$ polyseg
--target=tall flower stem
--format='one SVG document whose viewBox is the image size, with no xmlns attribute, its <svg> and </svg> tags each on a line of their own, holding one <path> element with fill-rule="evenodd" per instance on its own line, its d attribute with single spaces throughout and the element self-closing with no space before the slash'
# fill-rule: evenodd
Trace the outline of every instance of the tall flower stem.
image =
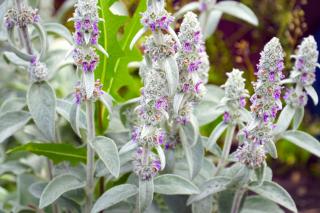
<svg viewBox="0 0 320 213">
<path fill-rule="evenodd" d="M 234 198 L 232 206 L 231 213 L 239 213 L 240 211 L 241 202 L 243 197 L 247 190 L 245 187 L 243 187 L 238 190 L 237 191 Z"/>
<path fill-rule="evenodd" d="M 232 124 L 231 123 L 227 129 L 227 134 L 225 140 L 223 149 L 222 154 L 222 155 L 218 164 L 217 171 L 216 169 L 215 175 L 218 175 L 221 170 L 224 166 L 226 162 L 228 159 L 232 143 L 233 138 L 235 131 L 236 125 Z"/>
<path fill-rule="evenodd" d="M 18 30 L 20 42 L 20 46 L 22 47 L 26 47 L 26 50 L 29 55 L 32 55 L 34 51 L 33 51 L 32 47 L 32 43 L 29 35 L 28 28 L 27 26 L 20 26 Z M 53 178 L 53 164 L 51 160 L 47 159 L 48 175 L 49 180 L 52 180 Z M 22 13 L 22 6 L 23 0 L 15 0 L 15 4 L 17 9 L 19 13 Z M 57 204 L 53 204 L 52 207 L 53 213 L 59 213 L 60 211 L 60 209 L 58 205 Z"/>
<path fill-rule="evenodd" d="M 27 53 L 31 55 L 33 54 L 32 46 L 28 31 L 27 27 L 19 27 L 21 35 L 20 38 L 24 40 L 22 41 L 21 41 L 26 47 Z M 15 0 L 16 5 L 19 12 L 23 11 L 22 10 L 22 0 Z"/>
<path fill-rule="evenodd" d="M 85 208 L 85 212 L 90 212 L 92 205 L 93 201 L 94 185 L 94 156 L 95 154 L 93 149 L 91 146 L 95 136 L 94 115 L 94 105 L 92 101 L 88 100 L 86 103 L 86 108 L 87 128 L 87 164 L 86 173 L 87 189 L 86 187 L 87 199 Z"/>
</svg>

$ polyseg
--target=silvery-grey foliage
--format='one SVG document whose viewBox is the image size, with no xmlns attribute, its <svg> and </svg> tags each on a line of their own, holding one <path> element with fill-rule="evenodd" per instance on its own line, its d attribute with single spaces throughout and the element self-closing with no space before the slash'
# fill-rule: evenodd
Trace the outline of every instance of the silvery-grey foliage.
<svg viewBox="0 0 320 213">
<path fill-rule="evenodd" d="M 0 69 L 6 70 L 0 84 L 0 174 L 6 174 L 9 180 L 17 179 L 17 193 L 10 195 L 5 189 L 0 187 L 1 194 L 8 200 L 0 204 L 0 208 L 10 211 L 30 210 L 58 213 L 66 211 L 77 212 L 98 212 L 106 210 L 112 212 L 190 212 L 197 213 L 230 212 L 234 213 L 259 211 L 282 212 L 279 205 L 293 212 L 298 211 L 292 198 L 281 186 L 272 181 L 272 172 L 265 161 L 268 156 L 277 157 L 276 141 L 284 139 L 320 157 L 320 142 L 312 136 L 298 129 L 303 119 L 305 106 L 309 95 L 316 106 L 318 102 L 318 96 L 312 85 L 315 81 L 318 53 L 316 42 L 312 36 L 306 37 L 298 47 L 290 75 L 286 80 L 281 72 L 284 68 L 283 53 L 279 39 L 275 38 L 268 42 L 261 53 L 253 95 L 246 90 L 242 71 L 234 69 L 227 74 L 228 80 L 221 86 L 207 85 L 210 66 L 204 40 L 214 32 L 223 13 L 227 13 L 254 25 L 259 23 L 252 11 L 243 4 L 233 1 L 202 0 L 185 5 L 173 17 L 165 8 L 165 0 L 148 0 L 146 9 L 141 18 L 142 27 L 133 38 L 130 45 L 131 50 L 144 33 L 150 32 L 142 45 L 144 61 L 131 63 L 131 67 L 138 67 L 143 85 L 140 97 L 115 106 L 112 96 L 102 90 L 103 86 L 99 79 L 95 79 L 95 71 L 99 63 L 99 53 L 109 55 L 99 43 L 101 21 L 108 22 L 98 17 L 100 8 L 97 0 L 69 0 L 58 12 L 56 17 L 46 17 L 53 20 L 62 18 L 64 11 L 75 7 L 74 15 L 69 21 L 74 22 L 75 33 L 71 34 L 63 25 L 52 22 L 46 24 L 39 14 L 51 9 L 42 4 L 36 9 L 38 1 L 6 0 L 0 5 L 0 15 L 3 19 L 3 25 L 0 29 L 0 44 L 2 55 L 8 63 L 0 63 Z M 96 136 L 95 125 L 103 125 L 101 120 L 95 122 L 96 115 L 105 113 L 100 104 L 95 115 L 95 105 L 97 101 L 104 105 L 109 115 L 108 128 L 104 135 Z M 209 137 L 201 136 L 200 127 L 214 121 L 220 118 Z M 36 154 L 48 156 L 29 155 L 18 158 L 7 158 L 5 154 L 22 150 L 28 150 Z M 172 25 L 183 15 L 183 19 L 177 33 Z M 288 84 L 287 90 L 282 103 L 281 92 Z M 231 148 L 234 143 L 239 147 L 233 154 Z M 81 76 L 74 75 L 73 63 Z M 250 97 L 250 112 L 245 99 Z M 199 17 L 190 11 L 200 10 Z M 110 11 L 114 11 L 119 5 L 112 5 Z M 221 148 L 218 142 L 221 138 L 224 142 Z M 63 145 L 62 149 L 50 148 Z M 75 148 L 71 144 L 82 144 Z M 41 150 L 49 145 L 50 149 Z"/>
</svg>

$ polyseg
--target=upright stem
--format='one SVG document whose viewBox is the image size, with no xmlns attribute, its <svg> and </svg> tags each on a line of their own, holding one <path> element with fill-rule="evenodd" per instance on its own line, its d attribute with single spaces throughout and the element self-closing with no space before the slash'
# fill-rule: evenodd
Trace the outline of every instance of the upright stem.
<svg viewBox="0 0 320 213">
<path fill-rule="evenodd" d="M 227 129 L 227 133 L 224 144 L 223 148 L 222 155 L 219 161 L 217 171 L 216 169 L 215 175 L 218 175 L 221 170 L 225 165 L 225 164 L 228 159 L 232 143 L 233 135 L 234 137 L 235 128 L 236 126 L 232 124 L 232 126 L 229 126 Z"/>
<path fill-rule="evenodd" d="M 95 154 L 93 149 L 91 145 L 94 139 L 95 135 L 94 116 L 93 103 L 90 99 L 86 102 L 86 106 L 87 126 L 87 165 L 86 172 L 87 172 L 86 176 L 87 184 L 86 188 L 87 198 L 85 209 L 85 213 L 89 213 L 91 209 L 93 201 L 94 185 L 94 156 Z"/>
<path fill-rule="evenodd" d="M 27 53 L 31 55 L 33 54 L 32 46 L 30 37 L 29 36 L 28 30 L 27 26 L 24 26 L 20 27 L 20 32 L 22 36 L 19 37 L 24 40 L 22 42 L 26 47 Z M 15 0 L 16 5 L 19 12 L 23 11 L 22 10 L 22 0 Z"/>
<path fill-rule="evenodd" d="M 242 188 L 239 189 L 236 193 L 233 201 L 231 213 L 239 213 L 240 211 L 241 202 L 243 197 L 243 196 L 247 190 L 247 189 L 242 187 Z"/>
<path fill-rule="evenodd" d="M 29 35 L 28 28 L 27 26 L 23 26 L 19 28 L 19 36 L 21 48 L 25 46 L 28 54 L 32 55 L 33 54 L 32 43 Z M 52 160 L 47 159 L 48 172 L 48 176 L 49 180 L 52 180 L 53 178 L 53 165 L 51 161 Z M 15 2 L 18 12 L 22 13 L 22 4 L 23 0 L 15 0 Z M 56 203 L 52 205 L 53 213 L 58 213 L 60 212 L 60 208 L 59 207 Z"/>
</svg>

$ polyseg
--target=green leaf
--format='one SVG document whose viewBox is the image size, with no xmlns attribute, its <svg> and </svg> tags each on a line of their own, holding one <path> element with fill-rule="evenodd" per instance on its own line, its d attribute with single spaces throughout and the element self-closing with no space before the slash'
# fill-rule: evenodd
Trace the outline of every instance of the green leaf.
<svg viewBox="0 0 320 213">
<path fill-rule="evenodd" d="M 250 8 L 243 4 L 235 1 L 231 1 L 227 0 L 229 1 L 221 1 L 214 5 L 213 8 L 213 9 L 218 10 L 225 13 L 243 20 L 255 26 L 259 25 L 258 24 L 258 20 L 256 16 Z"/>
<path fill-rule="evenodd" d="M 242 208 L 241 213 L 267 213 L 265 212 L 274 213 L 283 213 L 284 211 L 277 205 L 273 202 L 269 200 L 259 196 L 250 196 L 248 197 L 247 197 Z"/>
<path fill-rule="evenodd" d="M 75 103 L 74 103 L 70 110 L 70 113 L 69 118 L 71 126 L 74 132 L 81 138 L 80 127 L 81 124 L 80 119 L 80 112 L 81 108 L 79 104 Z"/>
<path fill-rule="evenodd" d="M 24 145 L 16 147 L 12 149 L 7 152 L 9 154 L 21 151 L 27 151 L 38 155 L 42 155 L 47 157 L 51 159 L 56 164 L 57 164 L 63 161 L 68 161 L 72 164 L 75 165 L 81 162 L 85 163 L 86 161 L 86 149 L 84 148 L 76 148 L 74 147 L 70 144 L 55 144 L 33 143 L 29 143 Z"/>
<path fill-rule="evenodd" d="M 28 112 L 22 111 L 17 111 L 13 112 L 9 112 L 4 114 L 0 116 L 0 143 L 1 143 L 16 132 L 22 129 L 22 127 L 26 125 L 31 118 L 30 114 Z"/>
<path fill-rule="evenodd" d="M 20 205 L 37 205 L 37 199 L 34 198 L 30 193 L 28 189 L 28 188 L 31 184 L 40 180 L 39 178 L 33 175 L 25 173 L 18 175 L 17 180 L 17 195 L 18 200 L 17 200 Z"/>
<path fill-rule="evenodd" d="M 74 104 L 72 101 L 60 99 L 57 99 L 57 109 L 56 107 L 57 113 L 58 113 L 65 119 L 70 123 L 70 113 Z M 84 111 L 82 110 L 80 110 L 79 115 L 80 128 L 85 129 L 86 129 L 86 115 Z"/>
<path fill-rule="evenodd" d="M 274 131 L 274 134 L 280 134 L 282 132 L 286 131 L 290 125 L 291 122 L 294 116 L 296 109 L 290 106 L 291 105 L 286 105 L 282 111 L 281 111 L 280 115 L 276 124 L 276 128 L 272 131 Z"/>
<path fill-rule="evenodd" d="M 43 23 L 42 25 L 45 31 L 49 34 L 54 34 L 60 36 L 64 38 L 71 44 L 75 43 L 74 42 L 74 40 L 70 32 L 64 25 L 58 23 L 54 23 L 55 22 L 51 23 Z"/>
<path fill-rule="evenodd" d="M 104 163 L 106 167 L 114 177 L 118 177 L 120 172 L 120 161 L 117 147 L 113 141 L 112 139 L 106 137 L 100 136 L 95 138 L 95 139 L 92 143 L 92 145 L 94 149 L 97 153 L 99 157 Z"/>
<path fill-rule="evenodd" d="M 195 115 L 198 120 L 199 124 L 202 126 L 216 120 L 216 119 L 224 113 L 224 110 L 221 108 L 216 108 L 217 104 L 212 103 L 214 102 L 206 101 L 201 101 L 195 108 Z"/>
<path fill-rule="evenodd" d="M 197 120 L 194 116 L 192 116 L 189 122 L 185 125 L 181 125 L 181 127 L 183 130 L 185 134 L 187 141 L 189 145 L 189 146 L 193 146 L 197 143 L 199 136 L 199 126 Z"/>
<path fill-rule="evenodd" d="M 219 123 L 214 129 L 210 135 L 210 137 L 208 139 L 207 146 L 208 144 L 208 149 L 212 149 L 216 144 L 218 139 L 220 138 L 223 133 L 227 128 L 228 126 L 228 124 L 227 124 L 222 121 L 222 122 Z"/>
<path fill-rule="evenodd" d="M 314 105 L 317 105 L 319 101 L 319 99 L 316 91 L 312 86 L 309 86 L 305 87 L 305 89 L 308 94 L 312 99 L 314 103 Z"/>
<path fill-rule="evenodd" d="M 99 98 L 100 100 L 103 104 L 108 110 L 109 114 L 113 113 L 112 112 L 113 102 L 113 97 L 107 93 L 104 92 Z"/>
<path fill-rule="evenodd" d="M 157 176 L 154 180 L 154 189 L 156 193 L 168 195 L 173 195 L 184 194 L 186 195 L 199 193 L 199 188 L 190 181 L 183 177 L 177 175 L 171 174 L 164 174 L 166 175 L 161 175 Z"/>
<path fill-rule="evenodd" d="M 129 184 L 124 184 L 117 186 L 113 187 L 100 196 L 94 205 L 91 211 L 91 213 L 96 213 L 108 208 L 137 194 L 138 193 L 138 189 L 135 185 Z"/>
<path fill-rule="evenodd" d="M 235 193 L 233 190 L 227 190 L 220 192 L 218 195 L 218 212 L 221 213 L 230 213 L 231 211 L 233 201 Z"/>
<path fill-rule="evenodd" d="M 209 196 L 199 201 L 192 203 L 192 213 L 212 213 L 213 211 L 213 196 Z"/>
<path fill-rule="evenodd" d="M 263 162 L 263 163 L 260 167 L 255 169 L 255 176 L 256 174 L 258 184 L 261 185 L 264 181 L 266 170 L 267 167 L 266 162 Z"/>
<path fill-rule="evenodd" d="M 298 212 L 295 204 L 288 192 L 279 185 L 278 184 L 273 182 L 266 181 L 260 186 L 250 186 L 249 189 L 254 192 L 265 198 L 275 202 L 290 210 L 294 212 Z"/>
<path fill-rule="evenodd" d="M 0 108 L 0 115 L 1 115 L 8 112 L 19 111 L 23 109 L 26 105 L 26 100 L 23 98 L 7 98 L 3 103 Z"/>
<path fill-rule="evenodd" d="M 139 179 L 139 212 L 142 213 L 150 206 L 153 200 L 153 196 L 155 188 L 154 185 L 153 179 L 149 180 L 143 180 Z"/>
<path fill-rule="evenodd" d="M 265 143 L 265 146 L 266 152 L 270 154 L 272 158 L 276 159 L 277 157 L 278 159 L 277 149 L 275 143 L 273 141 L 269 141 Z"/>
<path fill-rule="evenodd" d="M 195 195 L 191 195 L 188 200 L 187 203 L 187 205 L 189 205 L 194 202 L 199 201 L 211 195 L 221 191 L 225 190 L 228 184 L 230 183 L 231 179 L 227 177 L 217 176 L 207 181 L 200 186 L 200 193 Z"/>
<path fill-rule="evenodd" d="M 285 139 L 302 148 L 317 156 L 318 157 L 320 157 L 320 142 L 312 136 L 304 132 L 297 130 L 292 130 L 284 132 L 279 136 L 284 139 Z"/>
<path fill-rule="evenodd" d="M 55 123 L 56 101 L 56 97 L 54 92 L 50 85 L 46 82 L 42 82 L 40 83 L 33 83 L 29 89 L 27 93 L 27 104 L 31 115 L 35 123 L 39 129 L 44 135 L 48 139 L 55 142 Z"/>
<path fill-rule="evenodd" d="M 85 187 L 85 182 L 80 181 L 78 178 L 72 175 L 68 174 L 62 174 L 52 179 L 44 189 L 41 195 L 39 203 L 39 208 L 43 208 L 51 204 L 55 201 L 62 195 L 67 192 L 72 190 L 79 189 Z"/>
<path fill-rule="evenodd" d="M 205 38 L 207 38 L 211 36 L 215 31 L 216 30 L 221 18 L 222 14 L 222 12 L 217 10 L 213 10 L 211 11 L 210 11 L 205 28 L 204 37 Z"/>
<path fill-rule="evenodd" d="M 144 11 L 146 7 L 146 3 L 145 0 L 139 2 L 139 4 L 132 19 L 126 16 L 113 15 L 109 8 L 114 1 L 110 0 L 100 0 L 99 5 L 101 8 L 101 12 L 100 17 L 107 21 L 104 23 L 100 23 L 99 27 L 101 30 L 101 35 L 98 43 L 107 50 L 110 56 L 108 59 L 104 55 L 100 54 L 100 62 L 95 73 L 97 78 L 101 79 L 104 86 L 104 90 L 111 94 L 117 101 L 127 100 L 131 98 L 139 96 L 139 91 L 141 84 L 139 78 L 132 76 L 128 67 L 128 63 L 134 61 L 141 61 L 142 56 L 139 50 L 129 51 L 129 45 L 131 40 L 137 31 L 141 28 L 140 17 L 140 12 Z M 123 27 L 125 32 L 119 42 L 119 29 Z"/>
<path fill-rule="evenodd" d="M 185 157 L 186 157 L 189 169 L 189 174 L 191 179 L 193 179 L 198 174 L 201 169 L 202 162 L 204 154 L 204 150 L 202 146 L 200 137 L 197 139 L 199 140 L 196 144 L 195 146 L 191 147 L 187 139 L 186 133 L 185 133 L 184 129 L 180 127 L 179 132 L 180 137 L 181 141 L 184 151 Z"/>
<path fill-rule="evenodd" d="M 179 69 L 176 60 L 172 57 L 168 57 L 170 58 L 166 58 L 164 64 L 164 68 L 166 73 L 166 77 L 168 84 L 169 93 L 172 97 L 177 91 L 177 89 L 179 82 Z"/>
<path fill-rule="evenodd" d="M 165 167 L 166 163 L 166 159 L 165 154 L 161 146 L 159 144 L 157 147 L 156 145 L 156 149 L 161 163 L 161 169 L 162 171 Z"/>
<path fill-rule="evenodd" d="M 303 120 L 304 116 L 304 107 L 300 107 L 296 109 L 295 114 L 293 118 L 293 129 L 296 130 L 298 129 Z"/>
</svg>

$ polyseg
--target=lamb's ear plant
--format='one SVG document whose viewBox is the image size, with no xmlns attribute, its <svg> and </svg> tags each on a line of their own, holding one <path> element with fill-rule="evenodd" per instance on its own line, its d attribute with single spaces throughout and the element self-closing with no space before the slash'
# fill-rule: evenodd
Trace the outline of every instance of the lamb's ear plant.
<svg viewBox="0 0 320 213">
<path fill-rule="evenodd" d="M 166 164 L 166 157 L 163 149 L 175 144 L 170 139 L 176 137 L 177 131 L 174 123 L 177 118 L 183 123 L 189 122 L 188 112 L 179 117 L 178 113 L 184 101 L 181 95 L 177 96 L 178 89 L 181 89 L 179 83 L 179 68 L 176 59 L 176 53 L 181 46 L 180 40 L 170 26 L 173 21 L 173 17 L 164 9 L 165 4 L 164 1 L 149 1 L 147 11 L 142 14 L 142 22 L 145 26 L 142 30 L 138 32 L 131 44 L 134 44 L 137 40 L 146 30 L 150 30 L 152 34 L 144 44 L 144 60 L 140 66 L 140 74 L 143 80 L 144 86 L 141 92 L 140 102 L 139 106 L 135 109 L 140 119 L 139 125 L 132 130 L 132 142 L 138 147 L 133 161 L 133 171 L 138 177 L 139 181 L 139 190 L 136 208 L 138 212 L 144 212 L 152 203 L 154 193 L 170 195 L 198 193 L 198 189 L 193 183 L 182 177 L 175 175 L 162 175 L 155 177 L 157 173 L 165 168 Z M 186 89 L 195 93 L 200 92 L 202 83 L 200 79 L 188 77 L 186 80 L 189 87 Z M 198 66 L 203 65 L 199 63 L 194 64 L 191 71 L 196 71 Z M 190 42 L 189 48 L 194 51 L 194 44 Z M 165 183 L 167 184 L 166 189 L 161 186 Z M 200 35 L 198 35 L 198 42 L 200 42 Z"/>
<path fill-rule="evenodd" d="M 74 6 L 74 15 L 68 20 L 74 22 L 74 30 L 72 34 L 62 25 L 55 23 L 44 23 L 36 10 L 25 4 L 24 0 L 6 1 L 0 5 L 0 18 L 4 10 L 5 37 L 0 28 L 0 46 L 8 68 L 16 79 L 4 92 L 6 101 L 0 106 L 0 155 L 9 147 L 4 159 L 0 156 L 0 174 L 13 173 L 1 180 L 17 180 L 16 195 L 5 195 L 9 199 L 0 204 L 0 208 L 16 212 L 27 211 L 60 213 L 64 211 L 94 213 L 103 211 L 118 212 L 183 212 L 204 213 L 221 212 L 230 213 L 263 211 L 279 213 L 285 208 L 293 212 L 297 212 L 295 204 L 289 194 L 279 185 L 272 181 L 272 171 L 267 164 L 267 155 L 277 159 L 276 141 L 284 139 L 320 157 L 320 143 L 310 135 L 298 129 L 304 116 L 304 108 L 310 96 L 316 106 L 319 100 L 313 86 L 318 55 L 317 45 L 312 36 L 305 38 L 299 46 L 290 76 L 286 80 L 281 72 L 284 68 L 283 51 L 278 39 L 274 38 L 264 46 L 256 73 L 257 81 L 253 82 L 254 92 L 250 99 L 251 105 L 248 112 L 246 100 L 250 95 L 246 89 L 242 71 L 234 69 L 227 74 L 228 80 L 221 86 L 207 85 L 210 65 L 203 41 L 213 33 L 223 12 L 257 25 L 257 20 L 252 11 L 241 3 L 230 1 L 203 1 L 190 3 L 176 13 L 177 18 L 184 15 L 177 35 L 174 30 L 175 18 L 165 10 L 165 0 L 153 0 L 140 3 L 133 18 L 113 14 L 120 2 L 110 1 L 84 0 L 70 1 L 57 14 L 61 18 L 64 10 Z M 142 62 L 129 64 L 133 67 L 138 67 L 143 86 L 139 97 L 117 105 L 116 100 L 126 99 L 115 91 L 133 81 L 122 84 L 113 82 L 128 81 L 124 68 L 133 59 L 143 58 Z M 209 137 L 200 135 L 200 127 L 218 119 L 217 123 Z M 143 57 L 137 49 L 129 52 L 144 34 L 148 35 L 142 43 Z M 57 38 L 64 38 L 62 51 L 49 44 Z M 75 63 L 76 73 L 72 66 L 65 82 L 60 79 L 67 73 L 59 71 Z M 289 85 L 285 94 L 283 103 L 280 98 L 285 85 Z M 140 12 L 146 8 L 140 21 L 144 28 L 139 29 Z M 190 10 L 200 9 L 199 18 Z M 67 89 L 70 83 L 75 87 L 73 92 Z M 31 152 L 36 155 L 24 155 L 21 151 Z M 122 33 L 121 26 L 125 26 L 123 36 L 117 36 Z M 238 148 L 233 152 L 234 141 Z M 224 142 L 220 148 L 219 138 Z M 64 62 L 57 63 L 58 58 Z"/>
<path fill-rule="evenodd" d="M 99 62 L 99 57 L 95 50 L 100 51 L 108 57 L 108 53 L 98 44 L 99 34 L 98 22 L 103 20 L 99 19 L 98 11 L 97 0 L 78 0 L 75 6 L 74 16 L 69 20 L 74 22 L 75 32 L 73 33 L 74 39 L 74 46 L 71 52 L 75 63 L 79 72 L 81 80 L 76 84 L 74 96 L 74 104 L 70 111 L 70 119 L 71 125 L 76 134 L 87 144 L 86 169 L 86 180 L 78 180 L 79 184 L 71 189 L 80 188 L 85 186 L 86 196 L 86 201 L 84 209 L 85 212 L 90 212 L 92 208 L 94 200 L 95 180 L 94 174 L 95 166 L 95 152 L 113 176 L 118 177 L 120 170 L 120 162 L 117 147 L 112 139 L 102 136 L 96 136 L 94 116 L 95 101 L 100 100 L 111 113 L 113 98 L 102 90 L 102 85 L 99 79 L 95 80 L 94 72 Z M 81 120 L 80 122 L 82 104 L 85 104 L 86 118 L 86 123 L 84 137 L 81 133 Z"/>
<path fill-rule="evenodd" d="M 179 18 L 183 16 L 186 13 L 190 11 L 196 11 L 194 10 L 200 11 L 199 22 L 200 20 L 201 29 L 204 35 L 205 39 L 209 38 L 215 31 L 223 14 L 224 13 L 233 16 L 253 25 L 256 26 L 258 25 L 258 19 L 252 10 L 242 3 L 240 2 L 230 0 L 226 1 L 221 1 L 217 2 L 217 0 L 199 0 L 197 1 L 188 3 L 180 8 L 180 10 L 174 14 L 174 17 Z"/>
</svg>

